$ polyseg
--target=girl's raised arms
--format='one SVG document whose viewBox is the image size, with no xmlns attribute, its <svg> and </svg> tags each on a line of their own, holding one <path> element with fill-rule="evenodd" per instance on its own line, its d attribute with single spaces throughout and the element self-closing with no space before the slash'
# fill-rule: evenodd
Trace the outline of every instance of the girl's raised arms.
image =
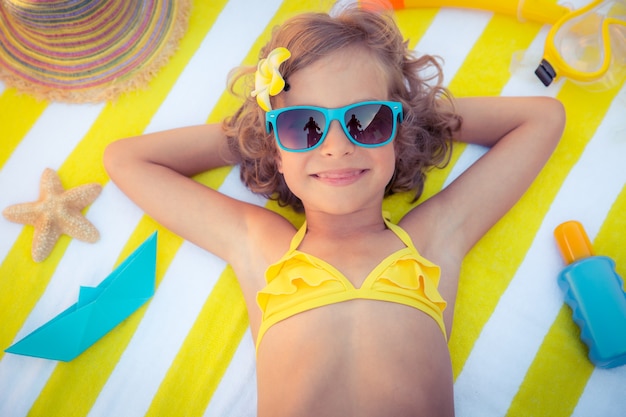
<svg viewBox="0 0 626 417">
<path fill-rule="evenodd" d="M 224 134 L 220 125 L 199 125 L 149 134 L 117 141 L 107 147 L 104 157 L 105 166 L 111 178 L 124 193 L 148 214 L 165 227 L 189 241 L 232 263 L 245 258 L 251 265 L 256 261 L 249 258 L 256 238 L 258 244 L 262 235 L 279 238 L 282 231 L 289 239 L 293 233 L 293 227 L 281 217 L 268 210 L 230 198 L 197 182 L 189 177 L 213 168 L 233 164 L 234 159 L 228 148 Z M 271 245 L 256 246 L 255 253 L 261 248 L 272 252 L 259 255 L 269 258 L 278 257 L 287 246 L 276 249 L 276 255 Z"/>
<path fill-rule="evenodd" d="M 134 202 L 167 228 L 231 263 L 244 259 L 253 266 L 256 262 L 249 257 L 261 248 L 257 265 L 276 259 L 285 251 L 294 228 L 280 216 L 268 210 L 227 197 L 189 178 L 195 174 L 236 162 L 229 151 L 221 125 L 202 125 L 155 133 L 118 141 L 109 146 L 105 153 L 105 165 L 112 179 Z M 459 141 L 487 146 L 490 150 L 442 191 L 405 216 L 401 224 L 411 235 L 427 238 L 430 252 L 443 253 L 460 261 L 471 248 L 522 196 L 551 155 L 562 133 L 565 118 L 562 104 L 549 97 L 483 98 L 456 99 L 457 112 L 463 117 L 463 124 L 455 139 Z M 267 242 L 266 236 L 272 236 L 271 242 Z"/>
<path fill-rule="evenodd" d="M 483 97 L 479 98 L 461 98 L 456 100 L 457 111 L 463 117 L 463 124 L 455 139 L 462 142 L 477 144 L 490 147 L 489 151 L 442 191 L 421 205 L 403 219 L 402 225 L 411 233 L 425 235 L 430 239 L 429 245 L 436 252 L 444 251 L 460 261 L 471 248 L 522 196 L 545 164 L 559 141 L 564 127 L 565 117 L 561 103 L 549 97 Z"/>
</svg>

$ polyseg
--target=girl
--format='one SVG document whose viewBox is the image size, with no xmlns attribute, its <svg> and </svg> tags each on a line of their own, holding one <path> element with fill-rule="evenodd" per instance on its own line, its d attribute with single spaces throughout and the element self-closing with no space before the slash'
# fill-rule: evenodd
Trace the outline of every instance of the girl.
<svg viewBox="0 0 626 417">
<path fill-rule="evenodd" d="M 441 85 L 441 70 L 433 56 L 412 57 L 391 17 L 351 7 L 338 15 L 308 14 L 291 19 L 277 29 L 263 51 L 255 76 L 255 88 L 238 111 L 221 125 L 206 125 L 177 129 L 119 141 L 106 148 L 105 165 L 114 182 L 145 211 L 174 232 L 231 263 L 244 294 L 257 353 L 258 416 L 453 416 L 452 372 L 447 342 L 451 329 L 459 271 L 463 257 L 500 217 L 519 199 L 550 156 L 562 132 L 565 115 L 559 102 L 549 98 L 467 98 L 454 100 Z M 382 216 L 382 198 L 394 192 L 413 190 L 419 198 L 427 169 L 446 164 L 452 139 L 487 146 L 491 149 L 444 190 L 414 208 L 395 226 Z M 305 212 L 306 222 L 299 231 L 276 212 L 229 198 L 188 178 L 194 174 L 231 163 L 240 164 L 242 180 L 253 191 Z M 432 80 L 419 76 L 434 71 Z"/>
</svg>

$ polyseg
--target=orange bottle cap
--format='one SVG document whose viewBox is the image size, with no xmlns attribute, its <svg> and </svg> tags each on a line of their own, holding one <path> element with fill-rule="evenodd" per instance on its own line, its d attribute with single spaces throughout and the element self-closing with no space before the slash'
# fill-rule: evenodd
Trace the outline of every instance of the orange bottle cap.
<svg viewBox="0 0 626 417">
<path fill-rule="evenodd" d="M 558 246 L 564 260 L 568 264 L 580 259 L 592 256 L 594 255 L 591 243 L 581 223 L 573 220 L 562 223 L 554 229 L 554 235 Z"/>
</svg>

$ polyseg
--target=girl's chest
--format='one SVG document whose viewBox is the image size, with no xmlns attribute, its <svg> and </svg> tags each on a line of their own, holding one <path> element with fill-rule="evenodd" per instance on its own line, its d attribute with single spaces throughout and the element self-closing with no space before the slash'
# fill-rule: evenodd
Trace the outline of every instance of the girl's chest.
<svg viewBox="0 0 626 417">
<path fill-rule="evenodd" d="M 325 268 L 333 270 L 345 278 L 356 288 L 360 288 L 366 279 L 382 267 L 384 267 L 397 252 L 407 248 L 399 242 L 392 242 L 386 245 L 359 245 L 359 247 L 352 247 L 340 246 L 318 253 L 308 253 L 320 261 Z"/>
</svg>

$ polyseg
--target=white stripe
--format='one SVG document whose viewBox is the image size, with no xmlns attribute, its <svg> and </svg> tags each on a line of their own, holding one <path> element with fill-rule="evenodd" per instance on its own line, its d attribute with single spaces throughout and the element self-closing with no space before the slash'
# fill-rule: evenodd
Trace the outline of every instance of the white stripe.
<svg viewBox="0 0 626 417">
<path fill-rule="evenodd" d="M 72 239 L 69 244 L 55 271 L 45 292 L 16 336 L 16 340 L 20 339 L 42 324 L 37 322 L 48 317 L 55 312 L 59 312 L 75 303 L 77 299 L 79 286 L 94 286 L 99 284 L 112 270 L 119 252 L 130 236 L 131 232 L 143 213 L 139 208 L 126 202 L 126 197 L 114 186 L 105 186 L 97 200 L 99 204 L 94 204 L 89 212 L 88 217 L 101 232 L 101 237 L 98 242 L 91 244 Z M 114 223 L 116 227 L 109 227 Z"/>
<path fill-rule="evenodd" d="M 611 417 L 623 417 L 626 412 L 626 365 L 621 367 L 610 369 L 604 369 L 596 368 L 593 372 L 585 388 L 571 417 L 590 417 L 594 416 Z"/>
<path fill-rule="evenodd" d="M 101 240 L 95 244 L 99 255 L 95 258 L 92 245 L 72 240 L 48 287 L 15 339 L 17 341 L 76 301 L 77 291 L 80 285 L 95 285 L 110 273 L 115 259 L 106 260 L 103 256 L 118 254 L 140 219 L 141 212 L 113 185 L 105 187 L 102 193 L 90 208 L 87 216 L 101 232 Z M 72 105 L 52 103 L 47 108 L 17 148 L 0 173 L 0 189 L 11 190 L 13 194 L 0 192 L 0 205 L 3 198 L 11 198 L 11 203 L 35 200 L 39 196 L 26 194 L 38 191 L 39 176 L 46 166 L 57 168 L 80 142 L 97 118 L 104 105 Z M 33 369 L 30 375 L 24 372 L 24 358 L 17 355 L 5 354 L 0 364 L 0 384 L 7 385 L 0 392 L 0 404 L 10 408 L 12 415 L 25 415 L 37 398 L 54 369 L 56 362 L 39 360 L 43 365 Z M 203 42 L 195 56 L 207 57 L 211 60 L 220 55 L 204 45 L 230 45 L 230 60 L 221 60 L 231 66 L 239 65 L 256 36 L 247 24 L 245 30 L 240 26 L 254 19 L 233 18 L 233 11 L 237 9 L 237 2 L 230 2 L 225 9 L 230 11 L 226 18 L 220 17 Z M 223 90 L 217 88 L 201 90 L 206 77 L 190 63 L 181 77 L 196 76 L 195 80 L 178 82 L 171 94 L 178 97 L 202 96 L 205 100 L 215 103 Z M 161 115 L 168 113 L 167 108 L 180 117 L 180 109 L 184 109 L 188 121 L 196 124 L 205 122 L 208 113 L 199 106 L 188 107 L 188 101 L 174 102 L 167 100 L 160 108 Z M 12 229 L 12 238 L 1 229 L 0 254 L 4 257 L 23 226 L 0 221 L 0 228 Z M 10 184 L 12 178 L 22 178 L 29 175 L 33 177 L 30 181 L 34 187 L 2 187 L 2 180 Z M 233 44 L 222 42 L 229 29 L 233 33 L 246 33 L 251 38 L 247 41 L 240 40 Z M 2 375 L 31 376 L 21 380 L 23 385 L 9 377 L 2 379 Z M 72 123 L 66 123 L 66 114 L 72 114 Z M 176 91 L 181 85 L 187 88 L 182 94 Z M 159 118 L 154 117 L 151 126 L 158 124 Z M 106 212 L 98 213 L 98 208 L 108 208 Z M 244 9 L 254 12 L 254 8 L 248 5 Z M 73 252 L 72 247 L 85 249 Z M 207 97 L 207 92 L 211 93 L 213 100 Z M 92 277 L 90 283 L 84 276 Z M 19 404 L 15 402 L 14 398 L 20 398 Z M 195 115 L 192 122 L 188 115 Z M 260 31 L 264 29 L 259 22 Z M 29 161 L 27 166 L 22 161 Z M 238 57 L 234 52 L 239 51 Z"/>
<path fill-rule="evenodd" d="M 534 74 L 534 70 L 540 61 L 545 42 L 545 38 L 549 28 L 544 26 L 526 51 L 526 54 L 521 63 L 517 64 L 512 63 L 511 73 L 511 77 L 501 92 L 500 96 L 548 96 L 555 97 L 558 93 L 563 83 L 555 83 L 546 88 Z M 488 148 L 479 145 L 469 144 L 459 157 L 445 181 L 444 188 L 446 187 L 483 155 L 488 151 Z"/>
<path fill-rule="evenodd" d="M 0 366 L 0 415 L 12 417 L 26 416 L 34 401 L 45 384 L 56 366 L 57 362 L 48 360 L 16 355 L 6 354 Z M 5 359 L 10 356 L 10 359 Z"/>
<path fill-rule="evenodd" d="M 180 249 L 159 288 L 158 296 L 152 301 L 146 314 L 110 378 L 102 389 L 89 415 L 110 415 L 112 402 L 121 404 L 120 415 L 144 415 L 159 387 L 211 289 L 226 265 L 207 267 L 205 259 L 218 259 L 186 242 Z M 217 77 L 224 77 L 228 70 L 240 64 L 258 35 L 262 32 L 281 2 L 275 0 L 273 5 L 257 3 L 250 4 L 245 0 L 229 2 L 181 75 L 170 93 L 153 118 L 145 132 L 158 131 L 178 126 L 204 123 L 212 107 L 217 103 L 225 84 L 216 81 Z M 264 205 L 265 200 L 245 190 L 239 179 L 239 169 L 233 168 L 219 190 L 226 195 L 256 204 Z M 152 354 L 154 343 L 164 332 L 168 334 L 167 345 L 159 343 L 159 350 Z M 179 286 L 189 286 L 189 294 L 185 296 L 178 295 L 174 290 Z M 185 311 L 189 313 L 182 317 L 179 312 L 170 323 L 171 311 Z M 190 279 L 194 278 L 209 286 L 201 288 Z M 134 404 L 132 411 L 123 406 L 129 403 Z M 119 386 L 127 387 L 124 393 L 119 393 Z M 232 43 L 223 41 L 237 37 Z M 127 400 L 120 400 L 121 396 Z"/>
<path fill-rule="evenodd" d="M 21 141 L 5 164 L 0 172 L 0 209 L 14 204 L 35 201 L 39 198 L 39 185 L 41 176 L 45 168 L 51 168 L 57 170 L 63 163 L 71 152 L 83 138 L 101 112 L 103 105 L 72 105 L 56 103 L 49 104 L 30 130 Z M 4 259 L 22 230 L 24 225 L 2 221 L 0 225 L 0 259 Z M 71 123 L 66 122 L 68 113 L 72 119 Z M 18 177 L 20 186 L 14 186 Z M 69 188 L 67 184 L 63 185 Z"/>
<path fill-rule="evenodd" d="M 447 86 L 454 77 L 493 16 L 492 13 L 478 11 L 443 8 L 436 15 L 434 19 L 414 49 L 419 54 L 428 54 L 443 57 L 443 64 L 444 82 Z M 463 152 L 453 167 L 443 187 L 445 187 L 466 169 L 485 152 L 484 148 L 469 145 Z M 450 36 L 450 27 L 463 27 L 463 36 Z"/>
<path fill-rule="evenodd" d="M 0 208 L 17 203 L 37 199 L 39 178 L 44 167 L 58 168 L 94 122 L 100 110 L 91 113 L 90 106 L 70 106 L 71 110 L 58 111 L 58 104 L 51 104 L 23 140 L 0 173 Z M 213 89 L 222 90 L 226 72 L 217 69 L 218 61 L 229 55 L 230 49 L 222 49 L 220 58 L 196 55 L 176 84 L 166 101 L 155 117 L 145 132 L 183 125 L 203 123 L 208 113 L 216 101 L 212 99 Z M 26 415 L 54 368 L 55 362 L 6 354 L 0 364 L 0 415 L 17 416 Z M 206 415 L 254 415 L 256 394 L 256 385 L 252 377 L 254 349 L 248 331 L 206 411 Z M 479 357 L 473 359 L 475 376 L 480 381 L 486 376 L 487 383 L 478 383 L 476 393 L 466 387 L 460 394 L 464 399 L 458 406 L 458 415 L 463 415 L 466 405 L 477 415 L 488 416 L 491 406 L 490 399 L 500 395 L 498 379 L 490 376 L 490 372 L 501 372 L 506 379 L 512 362 L 517 360 L 517 353 L 502 333 L 501 337 L 492 337 L 499 347 L 510 351 L 497 355 L 490 351 L 479 353 Z M 132 209 L 133 205 L 116 191 L 115 186 L 107 186 L 100 197 L 89 210 L 88 217 L 102 232 L 103 240 L 96 244 L 98 254 L 119 253 L 129 236 L 108 236 L 117 227 L 116 233 L 133 230 L 137 220 L 133 214 L 120 215 L 120 210 Z M 473 26 L 481 12 L 473 13 L 464 12 L 460 24 L 454 26 L 447 20 L 438 16 L 436 21 L 441 19 L 439 36 L 434 27 L 425 34 L 430 37 L 432 47 L 423 48 L 417 47 L 418 51 L 442 55 L 446 60 L 445 71 L 447 80 L 451 79 L 482 31 L 471 30 L 468 36 L 465 29 Z M 626 379 L 622 367 L 612 371 L 598 370 L 594 372 L 574 413 L 575 417 L 595 415 L 617 416 L 625 408 L 623 390 Z M 51 303 L 60 302 L 55 297 L 68 297 L 63 290 L 76 292 L 78 287 L 73 283 L 62 284 L 63 278 L 69 277 L 74 270 L 83 271 L 84 260 L 76 260 L 92 250 L 92 245 L 72 241 L 58 268 L 59 273 L 54 276 L 46 292 L 29 317 L 19 334 L 25 334 L 27 327 L 33 328 L 58 313 Z M 582 177 L 590 172 L 594 173 L 580 189 L 573 179 L 566 182 L 577 191 L 569 190 L 570 199 L 562 203 L 553 212 L 570 214 L 583 221 L 589 233 L 595 234 L 605 217 L 592 209 L 593 201 L 584 201 L 581 197 L 589 198 L 587 191 L 591 181 L 599 189 L 591 198 L 605 189 L 601 175 L 596 176 L 595 171 L 607 168 L 608 161 L 600 159 L 587 165 L 586 169 L 579 168 Z M 155 340 L 149 325 L 154 318 L 147 318 L 148 312 L 141 324 L 141 333 L 134 335 L 128 350 L 115 371 L 121 373 L 129 372 L 128 368 L 146 366 L 126 362 L 127 358 L 148 347 Z M 4 258 L 23 227 L 4 221 L 0 223 L 0 257 Z M 529 77 L 527 72 L 525 81 L 518 84 L 519 89 L 507 85 L 502 95 L 519 95 L 544 94 L 541 85 L 528 83 L 534 75 Z M 100 396 L 107 395 L 111 402 L 118 401 L 125 406 L 123 415 L 134 402 L 135 398 L 120 400 L 110 393 L 104 393 L 110 384 L 120 387 L 141 389 L 139 382 L 134 388 L 126 381 L 120 384 L 109 381 Z M 531 285 L 533 281 L 542 280 L 552 284 L 555 278 L 550 271 L 543 270 L 543 277 L 525 276 L 520 278 L 519 286 Z M 614 118 L 613 127 L 624 134 L 624 125 L 617 123 L 625 113 L 623 107 L 620 113 L 605 117 L 605 122 Z M 109 260 L 86 258 L 91 268 L 104 269 Z M 246 42 L 236 38 L 224 38 L 217 41 L 223 45 L 234 46 Z M 233 16 L 224 25 L 232 25 L 239 21 L 248 23 L 257 20 Z M 532 261 L 547 265 L 555 274 L 560 269 L 534 255 Z M 515 324 L 507 318 L 503 318 L 501 327 L 495 329 L 495 334 Z M 545 233 L 536 237 L 537 245 L 539 240 L 552 241 L 551 234 Z M 463 27 L 463 36 L 450 35 L 453 27 Z M 256 2 L 246 2 L 237 12 L 242 14 Z M 143 403 L 153 394 L 143 391 L 138 395 Z M 607 146 L 612 152 L 619 152 L 623 147 L 612 144 Z M 562 295 L 556 291 L 548 295 L 550 299 L 562 299 Z M 227 184 L 240 182 L 232 174 L 227 179 Z M 481 352 L 488 343 L 476 344 L 475 351 Z M 558 255 L 551 250 L 544 257 L 558 259 Z M 568 204 L 578 208 L 564 212 L 562 207 Z M 535 326 L 534 317 L 527 317 L 528 325 Z M 181 248 L 181 254 L 177 255 L 174 262 L 180 262 L 178 257 L 188 250 Z M 169 366 L 171 359 L 157 358 Z M 71 123 L 63 123 L 69 114 L 72 118 Z M 18 177 L 20 188 L 12 186 Z M 466 47 L 465 40 L 476 35 Z M 240 188 L 234 187 L 231 193 L 239 193 Z M 198 73 L 187 78 L 187 71 Z M 203 70 L 212 75 L 202 78 Z M 471 162 L 473 156 L 461 156 Z M 185 266 L 189 268 L 197 263 L 193 261 Z M 492 415 L 504 415 L 501 409 Z M 157 310 L 152 315 L 162 314 L 161 308 Z M 179 288 L 166 291 L 171 295 Z M 466 399 L 477 394 L 477 400 Z M 239 30 L 240 35 L 246 33 L 247 29 Z M 109 230 L 104 225 L 116 225 Z M 508 408 L 510 397 L 504 400 Z M 442 11 L 439 15 L 444 16 L 449 11 Z M 521 339 L 533 337 L 524 334 Z M 484 389 L 493 380 L 493 386 Z M 588 157 L 584 155 L 579 165 Z M 613 168 L 624 167 L 618 163 Z M 514 379 L 518 372 L 510 374 Z M 522 361 L 527 354 L 521 353 Z M 475 407 L 477 401 L 484 403 Z M 548 90 L 544 95 L 553 95 Z M 101 213 L 106 209 L 111 214 Z M 71 133 L 83 129 L 82 133 Z M 516 78 L 519 74 L 513 74 L 512 79 Z M 496 369 L 502 363 L 502 370 Z M 526 369 L 523 363 L 518 367 Z M 0 92 L 4 88 L 0 82 Z M 231 185 L 223 185 L 230 189 Z"/>
<path fill-rule="evenodd" d="M 205 123 L 208 116 L 219 100 L 227 85 L 227 76 L 232 69 L 240 65 L 253 45 L 281 4 L 279 0 L 260 2 L 254 2 L 247 0 L 231 0 L 226 4 L 219 17 L 184 71 L 147 128 L 146 133 L 159 131 L 179 126 L 186 126 Z"/>
<path fill-rule="evenodd" d="M 57 267 L 44 293 L 38 301 L 14 340 L 19 340 L 63 311 L 77 301 L 79 286 L 95 286 L 107 277 L 112 270 L 121 247 L 126 243 L 131 232 L 142 215 L 141 211 L 132 204 L 117 204 L 126 199 L 115 186 L 106 186 L 89 212 L 89 219 L 101 230 L 101 240 L 93 244 L 72 240 Z M 54 370 L 57 362 L 53 361 L 25 357 L 6 353 L 0 362 L 0 415 L 9 415 L 13 416 L 26 415 Z"/>
<path fill-rule="evenodd" d="M 90 411 L 89 416 L 100 416 L 123 415 L 129 417 L 145 415 L 161 383 L 198 316 L 206 300 L 225 265 L 222 260 L 187 242 L 184 242 L 153 297 L 141 322 L 115 368 Z"/>
<path fill-rule="evenodd" d="M 596 415 L 610 417 L 623 417 L 626 406 L 626 366 L 622 366 L 614 369 L 605 369 L 595 368 L 587 383 L 583 393 L 580 397 L 576 409 L 571 417 L 584 417 Z M 609 129 L 608 134 L 612 136 L 613 141 L 619 141 L 624 142 L 626 125 L 620 119 L 626 112 L 626 86 L 616 98 L 614 104 L 616 110 L 606 116 L 605 120 L 614 119 L 613 129 Z"/>
<path fill-rule="evenodd" d="M 450 171 L 444 183 L 443 188 L 447 187 L 451 183 L 461 175 L 466 170 L 482 156 L 488 151 L 488 147 L 472 144 L 468 144 L 463 151 Z"/>
<path fill-rule="evenodd" d="M 129 417 L 144 415 L 148 409 L 154 396 L 200 312 L 215 283 L 226 266 L 223 261 L 211 254 L 185 241 L 177 253 L 149 306 L 142 321 L 112 374 L 103 388 L 94 406 L 90 412 L 90 416 L 124 415 Z M 240 189 L 244 188 L 240 181 L 234 179 L 239 179 L 239 171 L 235 167 L 229 174 L 220 191 L 227 195 L 245 197 L 247 193 L 226 184 L 239 184 Z M 259 198 L 248 192 L 248 198 L 243 200 L 254 203 Z"/>
<path fill-rule="evenodd" d="M 204 417 L 252 417 L 256 416 L 257 406 L 257 401 L 255 349 L 249 329 L 245 334 L 227 370 L 211 400 L 204 414 Z"/>
<path fill-rule="evenodd" d="M 553 229 L 563 221 L 574 219 L 581 220 L 591 240 L 595 237 L 613 202 L 626 180 L 626 172 L 621 165 L 622 155 L 626 154 L 626 142 L 618 140 L 613 133 L 620 124 L 619 112 L 623 110 L 617 106 L 612 106 L 578 162 L 571 171 L 545 217 L 532 245 L 481 333 L 455 384 L 455 398 L 459 416 L 486 416 L 485 409 L 492 410 L 492 415 L 504 415 L 517 391 L 545 336 L 563 304 L 563 296 L 556 283 L 556 278 L 563 266 L 552 236 Z M 497 396 L 493 390 L 497 386 Z"/>
<path fill-rule="evenodd" d="M 493 15 L 492 13 L 462 9 L 441 9 L 436 15 L 431 24 L 414 49 L 418 55 L 427 54 L 443 57 L 443 70 L 445 78 L 444 82 L 448 84 L 453 78 L 489 22 Z M 450 28 L 462 28 L 462 36 L 450 36 Z"/>
</svg>

